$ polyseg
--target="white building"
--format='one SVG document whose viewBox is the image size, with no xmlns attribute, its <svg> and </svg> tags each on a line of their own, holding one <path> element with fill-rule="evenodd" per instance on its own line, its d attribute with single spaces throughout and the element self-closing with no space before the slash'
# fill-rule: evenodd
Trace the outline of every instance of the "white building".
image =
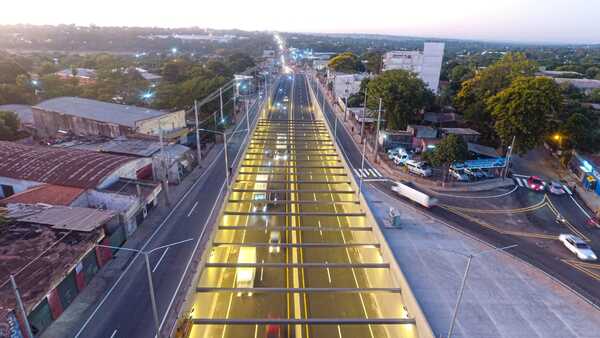
<svg viewBox="0 0 600 338">
<path fill-rule="evenodd" d="M 333 84 L 333 93 L 335 97 L 347 98 L 352 95 L 357 93 L 360 91 L 360 87 L 363 80 L 369 76 L 365 73 L 361 74 L 351 74 L 335 73 L 331 77 Z"/>
<path fill-rule="evenodd" d="M 423 52 L 419 51 L 392 51 L 384 54 L 383 59 L 383 71 L 398 69 L 402 69 L 416 73 L 428 86 L 431 90 L 438 93 L 439 81 L 445 45 L 444 43 L 437 43 L 425 42 Z"/>
</svg>

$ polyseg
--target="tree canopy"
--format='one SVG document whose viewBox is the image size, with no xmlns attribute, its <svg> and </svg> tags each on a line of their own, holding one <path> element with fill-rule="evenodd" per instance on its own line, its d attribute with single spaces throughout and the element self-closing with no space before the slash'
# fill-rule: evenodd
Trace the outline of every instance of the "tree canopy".
<svg viewBox="0 0 600 338">
<path fill-rule="evenodd" d="M 328 66 L 331 69 L 337 72 L 346 73 L 350 74 L 364 71 L 364 68 L 360 60 L 356 55 L 351 52 L 344 52 L 334 57 L 329 61 Z"/>
<path fill-rule="evenodd" d="M 428 162 L 429 160 L 433 166 L 446 166 L 456 162 L 463 162 L 468 159 L 469 154 L 468 151 L 468 146 L 462 137 L 452 134 L 441 140 L 439 144 L 433 149 L 428 157 Z"/>
<path fill-rule="evenodd" d="M 19 129 L 20 122 L 18 116 L 14 112 L 4 111 L 0 111 L 0 140 L 7 141 L 12 141 L 18 139 L 19 133 L 18 129 Z"/>
<path fill-rule="evenodd" d="M 416 120 L 416 114 L 433 102 L 434 95 L 427 87 L 425 83 L 413 73 L 403 70 L 390 70 L 382 73 L 367 84 L 368 90 L 368 106 L 373 109 L 377 109 L 379 98 L 382 98 L 382 104 L 384 111 L 383 115 L 387 123 L 387 128 L 394 130 L 404 130 L 408 124 Z"/>
<path fill-rule="evenodd" d="M 536 63 L 527 59 L 525 55 L 521 53 L 507 53 L 503 58 L 486 68 L 478 71 L 473 78 L 463 82 L 460 89 L 455 98 L 455 104 L 460 111 L 464 114 L 465 119 L 469 124 L 480 132 L 484 141 L 489 144 L 497 144 L 497 139 L 494 129 L 494 121 L 486 105 L 486 101 L 490 98 L 511 85 L 512 81 L 517 77 L 530 76 L 534 74 L 537 68 Z"/>
<path fill-rule="evenodd" d="M 561 109 L 562 99 L 560 88 L 552 79 L 546 78 L 521 77 L 514 80 L 510 86 L 487 100 L 487 108 L 495 121 L 494 126 L 497 134 L 504 144 L 509 144 L 514 136 L 516 140 L 515 149 L 517 153 L 523 154 L 541 144 L 551 128 L 551 121 L 555 119 Z"/>
</svg>

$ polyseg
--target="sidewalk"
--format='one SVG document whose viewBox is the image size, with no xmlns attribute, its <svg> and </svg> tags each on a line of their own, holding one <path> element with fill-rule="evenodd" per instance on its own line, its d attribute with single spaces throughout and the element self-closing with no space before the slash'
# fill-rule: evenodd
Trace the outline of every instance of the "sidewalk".
<svg viewBox="0 0 600 338">
<path fill-rule="evenodd" d="M 365 158 L 370 162 L 371 166 L 375 168 L 388 177 L 397 181 L 409 181 L 420 188 L 432 190 L 440 192 L 469 192 L 486 191 L 514 185 L 513 181 L 509 179 L 502 180 L 501 178 L 485 180 L 467 183 L 450 181 L 443 183 L 438 180 L 433 180 L 409 174 L 404 167 L 399 167 L 387 158 L 387 154 L 383 153 L 379 147 L 379 159 L 376 162 L 375 145 L 375 135 L 370 134 L 365 126 L 363 133 L 363 138 L 366 143 L 365 150 Z M 319 82 L 321 90 L 326 93 L 329 103 L 342 126 L 351 137 L 358 149 L 362 150 L 361 138 L 360 134 L 361 126 L 352 116 L 348 115 L 346 120 L 344 120 L 344 113 L 335 102 L 330 92 Z M 340 127 L 340 123 L 338 123 L 338 128 Z"/>
<path fill-rule="evenodd" d="M 458 338 L 505 338 L 532 338 L 597 337 L 600 330 L 600 311 L 540 270 L 506 253 L 497 253 L 473 258 L 453 337 Z M 447 335 L 460 284 L 466 268 L 466 258 L 449 251 L 471 254 L 491 249 L 488 245 L 448 226 L 441 221 L 427 215 L 367 185 L 365 194 L 400 267 L 408 281 L 436 336 L 443 337 Z M 390 228 L 387 213 L 390 206 L 397 209 L 402 220 L 402 228 Z"/>
<path fill-rule="evenodd" d="M 42 334 L 41 338 L 68 337 L 72 332 L 77 331 L 74 327 L 81 324 L 90 306 L 94 305 L 104 294 L 107 289 L 113 284 L 136 254 L 128 251 L 120 251 L 103 268 L 99 270 L 91 281 L 66 309 Z M 146 241 L 172 210 L 166 203 L 165 196 L 161 194 L 160 205 L 151 211 L 146 219 L 139 225 L 136 231 L 125 243 L 122 247 L 138 249 L 143 246 Z M 184 179 L 180 185 L 169 185 L 169 198 L 173 207 L 195 183 L 223 148 L 221 144 L 213 144 L 203 156 L 202 167 L 197 167 L 188 175 Z"/>
</svg>

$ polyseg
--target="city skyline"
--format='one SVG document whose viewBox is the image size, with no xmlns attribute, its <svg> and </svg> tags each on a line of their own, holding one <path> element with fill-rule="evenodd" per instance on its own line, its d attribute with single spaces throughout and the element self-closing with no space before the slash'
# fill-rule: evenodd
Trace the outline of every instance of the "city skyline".
<svg viewBox="0 0 600 338">
<path fill-rule="evenodd" d="M 124 3 L 113 0 L 106 0 L 100 5 L 75 8 L 69 0 L 58 0 L 51 3 L 33 3 L 29 0 L 8 4 L 0 14 L 0 24 L 65 24 L 111 26 L 146 26 L 175 28 L 190 27 L 204 27 L 218 29 L 266 30 L 311 33 L 337 33 L 374 34 L 496 41 L 589 44 L 600 43 L 600 23 L 594 16 L 600 9 L 600 5 L 577 0 L 567 3 L 554 0 L 545 1 L 542 8 L 539 1 L 529 0 L 521 1 L 511 0 L 495 3 L 482 3 L 470 0 L 459 0 L 451 3 L 435 0 L 416 3 L 386 3 L 382 0 L 371 2 L 366 6 L 356 1 L 346 1 L 343 5 L 337 2 L 322 2 L 308 0 L 298 6 L 267 0 L 259 6 L 255 3 L 239 1 L 201 4 L 186 0 L 173 0 L 167 8 L 153 1 Z"/>
</svg>

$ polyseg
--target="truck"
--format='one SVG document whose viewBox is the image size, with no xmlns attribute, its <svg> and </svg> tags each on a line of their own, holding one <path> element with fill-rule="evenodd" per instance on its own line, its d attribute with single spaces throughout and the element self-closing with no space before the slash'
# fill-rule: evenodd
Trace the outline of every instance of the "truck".
<svg viewBox="0 0 600 338">
<path fill-rule="evenodd" d="M 254 288 L 255 277 L 256 271 L 256 267 L 247 267 L 241 266 L 236 268 L 236 288 L 241 289 L 245 288 L 250 289 Z M 239 251 L 238 258 L 238 264 L 256 264 L 257 259 L 256 252 L 256 247 L 241 247 Z M 237 296 L 241 296 L 245 293 L 240 291 L 237 294 Z M 252 296 L 252 292 L 250 291 L 246 293 L 248 296 Z"/>
<path fill-rule="evenodd" d="M 436 206 L 438 201 L 434 198 L 428 195 L 405 184 L 399 182 L 395 182 L 391 189 L 401 196 L 409 199 L 427 208 L 430 208 Z"/>
</svg>

